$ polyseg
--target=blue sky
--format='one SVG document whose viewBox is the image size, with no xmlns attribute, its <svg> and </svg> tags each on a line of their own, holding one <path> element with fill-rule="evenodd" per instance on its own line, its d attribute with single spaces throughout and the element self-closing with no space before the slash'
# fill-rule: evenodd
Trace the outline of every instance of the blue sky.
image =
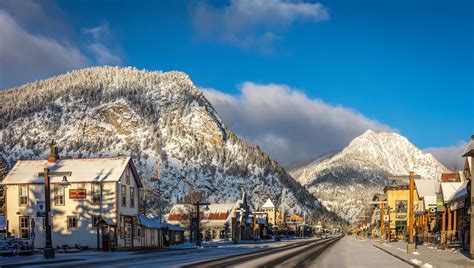
<svg viewBox="0 0 474 268">
<path fill-rule="evenodd" d="M 257 134 L 244 129 L 245 124 L 239 125 L 238 120 L 247 120 L 248 116 L 233 117 L 240 109 L 225 111 L 227 105 L 216 103 L 225 99 L 249 107 L 250 96 L 243 91 L 263 90 L 257 99 L 282 89 L 286 94 L 303 93 L 302 100 L 326 105 L 331 112 L 342 107 L 346 113 L 364 117 L 351 131 L 328 123 L 336 132 L 345 131 L 349 134 L 327 142 L 330 146 L 305 152 L 301 157 L 318 154 L 341 147 L 368 127 L 383 130 L 388 129 L 398 131 L 420 148 L 441 147 L 461 148 L 474 132 L 474 3 L 470 1 L 391 1 L 370 0 L 360 1 L 235 1 L 85 1 L 34 2 L 22 3 L 5 1 L 0 7 L 28 36 L 45 38 L 70 50 L 77 49 L 77 63 L 39 71 L 32 68 L 42 68 L 40 63 L 29 64 L 31 76 L 13 74 L 0 79 L 0 88 L 10 87 L 79 67 L 107 64 L 127 66 L 153 70 L 180 70 L 188 73 L 197 86 L 207 89 L 206 94 L 231 127 L 247 139 L 270 148 L 275 139 L 290 146 L 292 131 L 275 131 L 273 125 L 266 129 L 265 123 L 274 119 L 264 118 Z M 302 136 L 309 136 L 322 125 L 314 121 L 314 127 Z M 306 130 L 285 121 L 289 129 Z M 57 66 L 61 64 L 39 58 L 46 64 Z M 316 106 L 313 111 L 315 117 L 322 116 Z M 13 60 L 4 60 L 2 69 Z M 291 120 L 297 120 L 298 113 Z"/>
</svg>

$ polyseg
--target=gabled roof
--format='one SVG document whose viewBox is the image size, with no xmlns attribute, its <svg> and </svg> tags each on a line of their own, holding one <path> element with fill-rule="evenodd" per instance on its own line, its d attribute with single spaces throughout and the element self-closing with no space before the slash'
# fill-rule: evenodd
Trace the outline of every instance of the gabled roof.
<svg viewBox="0 0 474 268">
<path fill-rule="evenodd" d="M 471 138 L 470 142 L 465 149 L 462 156 L 465 157 L 470 156 L 474 156 L 474 135 L 472 135 Z"/>
<path fill-rule="evenodd" d="M 436 192 L 437 193 L 441 183 L 435 180 L 427 179 L 421 179 L 419 180 L 414 180 L 416 188 L 419 198 L 422 198 L 426 196 L 436 196 Z"/>
<path fill-rule="evenodd" d="M 269 197 L 262 207 L 263 208 L 275 208 L 275 207 L 271 200 L 270 199 Z"/>
<path fill-rule="evenodd" d="M 448 202 L 448 203 L 455 200 L 455 198 L 459 198 L 465 194 L 467 194 L 467 187 L 468 181 L 464 181 L 466 182 L 445 182 L 441 183 L 441 188 L 444 202 Z"/>
<path fill-rule="evenodd" d="M 45 178 L 37 176 L 39 172 L 43 172 L 45 168 L 49 168 L 51 172 L 71 172 L 71 176 L 67 178 L 69 182 L 110 182 L 119 181 L 128 164 L 135 176 L 138 187 L 142 187 L 141 181 L 130 157 L 114 157 L 112 158 L 94 158 L 72 159 L 61 159 L 54 163 L 51 163 L 46 160 L 22 160 L 18 161 L 2 182 L 2 184 L 43 184 Z M 60 177 L 51 177 L 51 183 L 58 183 L 63 179 Z"/>
</svg>

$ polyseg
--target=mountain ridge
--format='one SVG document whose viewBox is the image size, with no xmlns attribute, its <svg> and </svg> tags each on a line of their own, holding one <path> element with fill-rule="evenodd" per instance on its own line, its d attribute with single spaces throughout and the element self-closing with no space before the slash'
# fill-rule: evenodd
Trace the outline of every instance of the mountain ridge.
<svg viewBox="0 0 474 268">
<path fill-rule="evenodd" d="M 338 217 L 325 209 L 315 197 L 302 187 L 281 166 L 258 147 L 249 144 L 239 138 L 225 126 L 212 105 L 192 82 L 187 74 L 180 72 L 142 71 L 135 68 L 103 67 L 93 67 L 74 71 L 0 92 L 0 99 L 5 105 L 0 106 L 0 154 L 11 167 L 18 159 L 38 159 L 47 157 L 47 145 L 52 138 L 58 141 L 61 155 L 65 157 L 78 157 L 131 155 L 146 185 L 146 195 L 156 196 L 157 182 L 152 180 L 156 171 L 156 159 L 160 164 L 162 194 L 167 205 L 179 202 L 192 191 L 200 191 L 210 202 L 229 202 L 239 198 L 241 187 L 247 192 L 252 206 L 257 208 L 268 198 L 272 198 L 281 209 L 296 213 L 304 211 L 313 213 L 324 220 L 339 221 Z M 156 204 L 146 203 L 150 208 L 156 212 Z"/>
</svg>

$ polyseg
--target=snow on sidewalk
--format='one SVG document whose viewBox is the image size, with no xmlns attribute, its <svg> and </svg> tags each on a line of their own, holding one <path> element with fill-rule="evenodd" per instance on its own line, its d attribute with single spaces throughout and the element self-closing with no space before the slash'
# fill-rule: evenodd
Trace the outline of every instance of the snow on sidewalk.
<svg viewBox="0 0 474 268">
<path fill-rule="evenodd" d="M 423 268 L 438 267 L 474 267 L 474 261 L 469 259 L 467 256 L 459 252 L 448 250 L 440 250 L 431 246 L 423 245 L 417 245 L 416 252 L 409 254 L 406 253 L 407 243 L 399 241 L 382 244 L 374 241 L 370 241 L 374 246 L 389 252 L 394 255 L 405 260 L 406 261 Z"/>
</svg>

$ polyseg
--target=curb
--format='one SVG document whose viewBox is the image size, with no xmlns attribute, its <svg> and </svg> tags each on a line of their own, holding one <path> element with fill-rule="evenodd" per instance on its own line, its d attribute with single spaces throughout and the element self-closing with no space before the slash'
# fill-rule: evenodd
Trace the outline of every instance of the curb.
<svg viewBox="0 0 474 268">
<path fill-rule="evenodd" d="M 395 254 L 390 252 L 387 250 L 380 247 L 376 245 L 371 245 L 374 246 L 376 248 L 377 248 L 394 257 L 410 265 L 413 267 L 419 268 L 422 266 L 418 265 L 417 265 L 402 258 Z"/>
</svg>

